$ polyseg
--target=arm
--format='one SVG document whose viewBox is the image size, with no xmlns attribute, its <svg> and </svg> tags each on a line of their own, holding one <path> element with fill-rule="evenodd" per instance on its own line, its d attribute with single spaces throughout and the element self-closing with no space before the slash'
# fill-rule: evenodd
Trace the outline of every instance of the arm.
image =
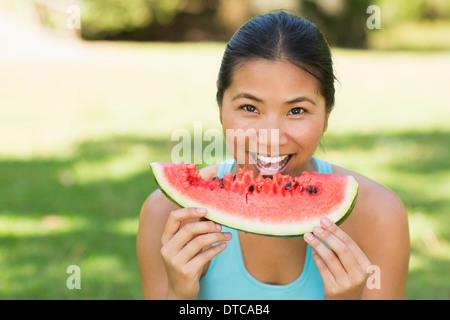
<svg viewBox="0 0 450 320">
<path fill-rule="evenodd" d="M 141 280 L 143 299 L 165 299 L 167 292 L 168 282 L 162 258 L 160 253 L 161 247 L 161 239 L 170 210 L 177 209 L 158 189 L 148 197 L 141 210 L 137 240 L 137 256 Z"/>
</svg>

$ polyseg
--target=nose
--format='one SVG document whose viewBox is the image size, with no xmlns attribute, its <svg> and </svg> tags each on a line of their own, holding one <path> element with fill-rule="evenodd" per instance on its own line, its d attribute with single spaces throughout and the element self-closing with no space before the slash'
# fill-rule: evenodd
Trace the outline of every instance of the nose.
<svg viewBox="0 0 450 320">
<path fill-rule="evenodd" d="M 269 117 L 262 123 L 258 131 L 258 138 L 260 147 L 266 147 L 268 154 L 275 155 L 279 154 L 279 147 L 285 145 L 289 140 L 287 133 L 286 135 L 285 126 L 283 120 L 278 117 L 274 116 L 275 117 Z M 262 151 L 261 154 L 265 154 Z"/>
</svg>

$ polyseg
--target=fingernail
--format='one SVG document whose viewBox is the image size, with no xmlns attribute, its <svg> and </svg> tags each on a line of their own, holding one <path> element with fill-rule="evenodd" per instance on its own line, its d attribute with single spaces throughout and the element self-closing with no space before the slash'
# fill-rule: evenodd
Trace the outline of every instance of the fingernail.
<svg viewBox="0 0 450 320">
<path fill-rule="evenodd" d="M 304 237 L 306 241 L 310 241 L 313 240 L 314 237 L 313 236 L 311 233 L 306 233 L 304 236 Z"/>
<path fill-rule="evenodd" d="M 321 234 L 323 231 L 323 229 L 319 227 L 315 227 L 314 229 L 314 233 Z"/>
<path fill-rule="evenodd" d="M 227 232 L 225 232 L 224 235 L 226 238 L 231 238 L 231 233 Z"/>
<path fill-rule="evenodd" d="M 221 229 L 221 225 L 220 224 L 216 224 L 216 228 L 219 232 Z"/>
<path fill-rule="evenodd" d="M 327 217 L 326 219 L 325 217 L 321 219 L 322 224 L 327 227 L 330 227 L 331 226 L 331 222 Z"/>
<path fill-rule="evenodd" d="M 204 208 L 197 208 L 196 210 L 197 212 L 202 214 L 206 213 L 206 209 Z"/>
<path fill-rule="evenodd" d="M 222 242 L 218 245 L 223 248 L 226 247 L 226 242 Z"/>
</svg>

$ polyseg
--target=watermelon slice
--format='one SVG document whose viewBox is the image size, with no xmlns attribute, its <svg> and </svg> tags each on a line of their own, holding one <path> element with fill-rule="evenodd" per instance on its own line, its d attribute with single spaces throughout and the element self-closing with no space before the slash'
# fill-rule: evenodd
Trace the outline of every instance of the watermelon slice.
<svg viewBox="0 0 450 320">
<path fill-rule="evenodd" d="M 358 184 L 352 176 L 303 172 L 300 176 L 293 178 L 287 175 L 275 174 L 272 178 L 264 178 L 260 175 L 255 179 L 252 171 L 239 168 L 238 173 L 234 175 L 226 173 L 223 178 L 213 177 L 205 180 L 201 177 L 196 164 L 185 164 L 177 162 L 154 162 L 150 164 L 160 189 L 174 202 L 183 207 L 201 207 L 208 208 L 206 218 L 229 227 L 247 232 L 266 235 L 289 237 L 298 236 L 311 231 L 316 226 L 320 226 L 320 218 L 326 217 L 338 224 L 342 223 L 350 214 L 356 202 L 358 191 Z"/>
</svg>

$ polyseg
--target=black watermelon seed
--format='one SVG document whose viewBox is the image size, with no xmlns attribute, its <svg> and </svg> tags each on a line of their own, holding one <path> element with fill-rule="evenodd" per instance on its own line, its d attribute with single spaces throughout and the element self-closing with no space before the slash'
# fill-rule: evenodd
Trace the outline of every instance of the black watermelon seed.
<svg viewBox="0 0 450 320">
<path fill-rule="evenodd" d="M 254 187 L 255 189 L 254 185 L 251 185 L 249 188 L 250 193 L 251 192 L 254 191 Z"/>
<path fill-rule="evenodd" d="M 224 184 L 223 183 L 219 186 L 222 188 L 224 188 Z"/>
<path fill-rule="evenodd" d="M 220 178 L 219 183 L 222 183 L 223 179 L 224 178 Z"/>
<path fill-rule="evenodd" d="M 235 173 L 232 179 L 234 181 L 236 177 L 236 175 Z"/>
<path fill-rule="evenodd" d="M 286 190 L 288 190 L 292 187 L 292 183 L 288 183 L 285 187 Z"/>
<path fill-rule="evenodd" d="M 314 189 L 314 193 L 317 194 L 318 190 L 316 186 Z"/>
<path fill-rule="evenodd" d="M 219 177 L 216 176 L 211 180 L 214 181 Z"/>
<path fill-rule="evenodd" d="M 313 192 L 313 188 L 310 186 L 308 191 L 309 191 L 310 194 L 314 193 Z"/>
</svg>

